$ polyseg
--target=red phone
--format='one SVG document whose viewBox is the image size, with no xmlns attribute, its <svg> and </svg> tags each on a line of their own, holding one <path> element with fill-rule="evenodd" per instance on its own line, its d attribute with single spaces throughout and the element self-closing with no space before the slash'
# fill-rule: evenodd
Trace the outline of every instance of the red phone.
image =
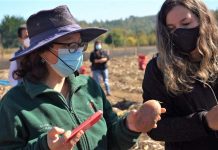
<svg viewBox="0 0 218 150">
<path fill-rule="evenodd" d="M 94 124 L 98 122 L 102 116 L 103 112 L 100 110 L 99 110 L 91 116 L 85 121 L 77 127 L 74 129 L 73 130 L 70 137 L 67 139 L 66 143 L 68 142 L 73 138 L 74 138 L 77 133 L 82 130 L 85 132 L 87 129 L 91 128 Z"/>
</svg>

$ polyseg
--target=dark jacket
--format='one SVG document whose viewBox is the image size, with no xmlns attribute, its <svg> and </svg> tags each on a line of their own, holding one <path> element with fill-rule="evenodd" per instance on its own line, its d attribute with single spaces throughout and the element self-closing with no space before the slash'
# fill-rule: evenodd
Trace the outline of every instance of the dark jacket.
<svg viewBox="0 0 218 150">
<path fill-rule="evenodd" d="M 3 98 L 0 102 L 0 117 L 1 121 L 0 126 L 0 150 L 10 150 L 15 149 L 30 150 L 48 150 L 48 147 L 46 137 L 46 133 L 54 126 L 60 127 L 70 131 L 83 122 L 97 110 L 103 110 L 103 118 L 91 128 L 87 130 L 75 147 L 74 150 L 105 150 L 109 149 L 118 150 L 120 149 L 127 150 L 135 143 L 133 139 L 137 138 L 139 134 L 130 131 L 125 127 L 124 118 L 118 118 L 116 114 L 113 112 L 110 104 L 99 85 L 92 79 L 81 75 L 76 77 L 72 76 L 69 79 L 71 89 L 70 104 L 68 105 L 63 95 L 43 84 L 35 84 L 25 80 L 19 85 L 11 89 Z"/>
<path fill-rule="evenodd" d="M 218 85 L 212 86 L 211 89 L 206 85 L 204 86 L 201 82 L 197 81 L 194 85 L 194 88 L 192 92 L 176 96 L 168 93 L 164 85 L 162 73 L 157 66 L 157 58 L 153 58 L 147 65 L 144 77 L 143 84 L 143 97 L 144 101 L 151 99 L 155 99 L 161 101 L 161 105 L 166 108 L 167 112 L 161 117 L 162 119 L 158 123 L 157 128 L 152 130 L 148 133 L 150 137 L 154 139 L 154 140 L 165 141 L 165 149 L 168 150 L 218 150 L 218 140 L 215 131 L 210 130 L 205 119 L 205 113 L 210 109 L 217 104 L 216 98 L 213 94 L 213 90 L 217 98 L 218 95 Z"/>
<path fill-rule="evenodd" d="M 97 50 L 93 50 L 95 51 L 91 52 L 90 57 L 90 62 L 92 63 L 91 66 L 91 70 L 103 70 L 107 69 L 108 65 L 107 67 L 107 62 L 101 63 L 95 63 L 94 60 L 96 59 L 107 58 L 109 61 L 109 55 L 103 50 L 98 50 L 99 52 L 100 53 L 98 56 L 97 51 Z"/>
</svg>

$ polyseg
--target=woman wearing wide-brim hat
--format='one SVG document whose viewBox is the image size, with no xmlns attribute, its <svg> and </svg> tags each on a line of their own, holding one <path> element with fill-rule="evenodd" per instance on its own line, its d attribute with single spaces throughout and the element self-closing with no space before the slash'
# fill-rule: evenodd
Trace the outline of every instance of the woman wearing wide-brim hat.
<svg viewBox="0 0 218 150">
<path fill-rule="evenodd" d="M 2 99 L 0 103 L 0 149 L 44 149 L 58 150 L 79 149 L 89 150 L 96 149 L 129 149 L 135 142 L 133 139 L 137 138 L 141 132 L 146 132 L 156 126 L 156 122 L 160 119 L 161 108 L 158 108 L 157 114 L 153 106 L 148 103 L 142 106 L 140 110 L 132 112 L 121 118 L 117 117 L 99 85 L 90 77 L 79 75 L 77 71 L 83 63 L 83 53 L 86 49 L 88 43 L 107 31 L 105 29 L 95 28 L 88 28 L 82 29 L 77 23 L 66 6 L 60 6 L 53 9 L 41 11 L 29 17 L 27 21 L 27 27 L 30 39 L 30 47 L 16 54 L 11 60 L 20 60 L 20 65 L 14 73 L 14 78 L 18 79 L 22 78 L 23 80 L 21 84 L 11 89 Z M 81 130 L 68 142 L 72 130 L 83 122 L 90 116 L 100 109 L 103 113 L 103 117 L 95 125 L 85 132 Z M 140 126 L 139 120 L 147 123 Z"/>
</svg>

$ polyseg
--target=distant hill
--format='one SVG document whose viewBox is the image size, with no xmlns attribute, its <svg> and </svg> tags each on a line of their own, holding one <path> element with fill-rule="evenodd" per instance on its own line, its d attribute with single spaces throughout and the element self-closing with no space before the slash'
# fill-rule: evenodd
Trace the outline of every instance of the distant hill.
<svg viewBox="0 0 218 150">
<path fill-rule="evenodd" d="M 100 27 L 105 28 L 109 30 L 110 31 L 100 37 L 99 38 L 107 44 L 111 44 L 116 47 L 129 46 L 146 46 L 155 45 L 156 43 L 155 27 L 156 23 L 156 16 L 149 16 L 141 17 L 131 16 L 125 19 L 120 19 L 109 21 L 94 21 L 91 23 L 89 23 L 85 21 L 78 21 L 81 26 L 84 27 Z M 6 15 L 2 21 L 0 23 L 0 47 L 2 46 L 5 48 L 13 48 L 17 47 L 18 43 L 17 37 L 16 35 L 16 31 L 19 26 L 25 22 L 24 18 L 21 17 L 11 16 Z M 217 20 L 218 20 L 218 10 L 213 10 L 214 13 Z"/>
<path fill-rule="evenodd" d="M 133 33 L 134 34 L 138 32 L 149 33 L 154 32 L 156 21 L 156 16 L 151 16 L 139 17 L 131 16 L 125 19 L 121 19 L 109 21 L 95 21 L 91 23 L 88 23 L 84 21 L 80 21 L 80 24 L 84 27 L 91 26 L 95 27 L 94 26 L 106 28 L 110 30 L 111 30 L 115 28 L 119 28 L 124 29 L 129 33 Z"/>
<path fill-rule="evenodd" d="M 85 27 L 90 26 L 97 27 L 101 27 L 106 28 L 110 30 L 114 29 L 115 28 L 119 28 L 127 30 L 130 33 L 136 34 L 138 32 L 142 32 L 148 34 L 149 34 L 152 32 L 154 32 L 156 23 L 156 17 L 154 14 L 153 16 L 149 16 L 141 17 L 131 16 L 125 19 L 120 19 L 109 21 L 93 21 L 92 23 L 88 23 L 84 21 L 79 21 L 82 26 Z M 212 10 L 212 11 L 215 15 L 215 17 L 218 21 L 218 9 L 216 10 Z"/>
</svg>

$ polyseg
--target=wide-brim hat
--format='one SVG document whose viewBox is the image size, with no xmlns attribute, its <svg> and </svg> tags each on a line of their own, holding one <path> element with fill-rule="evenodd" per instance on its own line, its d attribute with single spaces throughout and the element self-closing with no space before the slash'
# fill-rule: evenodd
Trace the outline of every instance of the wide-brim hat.
<svg viewBox="0 0 218 150">
<path fill-rule="evenodd" d="M 13 58 L 9 60 L 12 61 L 31 53 L 35 51 L 41 47 L 46 45 L 59 38 L 65 35 L 72 33 L 80 33 L 82 41 L 85 42 L 89 42 L 95 39 L 99 36 L 107 31 L 106 29 L 100 28 L 81 28 L 77 23 L 73 16 L 66 5 L 62 5 L 50 10 L 44 10 L 30 16 L 27 21 L 27 28 L 29 36 L 30 42 L 30 46 L 16 54 Z"/>
</svg>

